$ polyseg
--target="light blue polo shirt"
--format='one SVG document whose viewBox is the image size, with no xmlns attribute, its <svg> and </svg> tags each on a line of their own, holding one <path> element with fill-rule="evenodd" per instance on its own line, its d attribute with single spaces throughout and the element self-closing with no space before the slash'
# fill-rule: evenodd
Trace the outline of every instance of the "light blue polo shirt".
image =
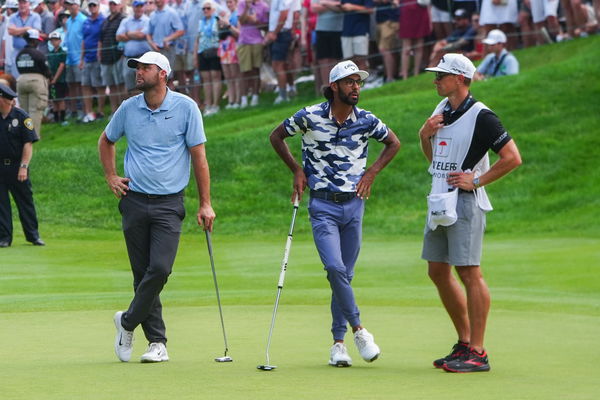
<svg viewBox="0 0 600 400">
<path fill-rule="evenodd" d="M 148 34 L 149 18 L 143 14 L 140 19 L 136 19 L 134 16 L 128 17 L 122 20 L 116 33 L 118 35 L 122 35 L 128 32 L 141 30 L 143 33 Z M 124 43 L 124 55 L 127 57 L 137 57 L 152 49 L 145 38 L 142 40 L 129 40 Z"/>
<path fill-rule="evenodd" d="M 184 26 L 177 12 L 168 6 L 165 6 L 163 10 L 161 11 L 157 9 L 150 15 L 149 33 L 154 43 L 160 48 L 164 47 L 164 38 L 179 30 L 184 30 Z"/>
<path fill-rule="evenodd" d="M 41 30 L 41 19 L 40 15 L 30 10 L 30 15 L 26 19 L 22 19 L 18 12 L 10 16 L 8 21 L 8 25 L 14 25 L 15 27 L 20 28 L 28 26 L 39 31 Z M 13 47 L 14 51 L 13 53 L 15 57 L 26 45 L 26 41 L 23 37 L 19 36 L 13 36 Z"/>
<path fill-rule="evenodd" d="M 65 39 L 67 50 L 67 58 L 66 65 L 77 65 L 80 63 L 81 53 L 81 44 L 83 40 L 83 25 L 87 18 L 82 12 L 79 12 L 75 18 L 72 16 L 68 18 L 66 23 L 67 29 Z"/>
<path fill-rule="evenodd" d="M 131 179 L 129 186 L 133 191 L 149 194 L 171 194 L 179 192 L 188 185 L 190 176 L 190 163 L 191 157 L 188 149 L 206 141 L 201 114 L 195 102 L 185 95 L 167 89 L 167 94 L 161 106 L 154 111 L 148 108 L 143 93 L 124 101 L 115 113 L 105 130 L 108 139 L 112 142 L 116 142 L 125 135 L 128 145 L 124 160 L 125 176 Z"/>
</svg>

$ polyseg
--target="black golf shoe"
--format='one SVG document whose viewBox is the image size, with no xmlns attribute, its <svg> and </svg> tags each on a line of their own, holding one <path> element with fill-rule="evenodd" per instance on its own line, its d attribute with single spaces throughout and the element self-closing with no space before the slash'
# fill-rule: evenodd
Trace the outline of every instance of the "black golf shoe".
<svg viewBox="0 0 600 400">
<path fill-rule="evenodd" d="M 488 372 L 490 369 L 490 367 L 486 351 L 484 350 L 482 354 L 478 353 L 475 349 L 470 349 L 469 353 L 466 356 L 456 360 L 447 362 L 443 367 L 445 371 L 450 372 L 460 373 L 479 372 Z"/>
<path fill-rule="evenodd" d="M 434 367 L 438 368 L 442 368 L 448 362 L 457 360 L 469 354 L 469 349 L 468 344 L 460 341 L 458 341 L 453 347 L 451 353 L 444 357 L 439 359 L 434 360 L 433 363 Z"/>
</svg>

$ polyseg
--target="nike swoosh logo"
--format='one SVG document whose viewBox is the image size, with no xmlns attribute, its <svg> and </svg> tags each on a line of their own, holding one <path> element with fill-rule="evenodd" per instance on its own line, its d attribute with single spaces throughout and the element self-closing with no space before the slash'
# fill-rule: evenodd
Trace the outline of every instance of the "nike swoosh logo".
<svg viewBox="0 0 600 400">
<path fill-rule="evenodd" d="M 173 116 L 165 116 L 165 119 L 169 119 L 173 118 Z"/>
<path fill-rule="evenodd" d="M 120 335 L 119 340 L 119 346 L 122 346 L 122 335 Z"/>
</svg>

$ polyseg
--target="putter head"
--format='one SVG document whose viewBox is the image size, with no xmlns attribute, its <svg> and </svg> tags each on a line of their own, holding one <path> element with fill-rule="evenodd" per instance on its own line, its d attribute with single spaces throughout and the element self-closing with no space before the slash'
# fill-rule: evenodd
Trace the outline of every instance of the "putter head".
<svg viewBox="0 0 600 400">
<path fill-rule="evenodd" d="M 275 369 L 278 367 L 271 365 L 261 365 L 257 366 L 257 369 L 265 371 L 270 371 Z"/>
<path fill-rule="evenodd" d="M 225 357 L 219 357 L 214 359 L 216 363 L 217 362 L 233 362 L 233 360 L 232 358 L 228 356 L 223 356 Z"/>
</svg>

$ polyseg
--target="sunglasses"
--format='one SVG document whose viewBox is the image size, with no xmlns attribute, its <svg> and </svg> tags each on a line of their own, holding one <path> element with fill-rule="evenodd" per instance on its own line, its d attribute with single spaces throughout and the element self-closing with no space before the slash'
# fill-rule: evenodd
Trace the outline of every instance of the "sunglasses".
<svg viewBox="0 0 600 400">
<path fill-rule="evenodd" d="M 449 75 L 454 75 L 450 73 L 440 72 L 436 72 L 435 75 L 435 79 L 436 81 L 440 81 L 445 77 Z"/>
<path fill-rule="evenodd" d="M 209 7 L 202 7 L 203 12 L 204 11 L 206 10 L 210 10 L 213 8 Z"/>
<path fill-rule="evenodd" d="M 359 79 L 346 78 L 341 80 L 340 81 L 340 82 L 349 87 L 351 87 L 355 84 L 359 86 L 359 87 L 363 87 L 364 85 L 364 81 Z"/>
</svg>

